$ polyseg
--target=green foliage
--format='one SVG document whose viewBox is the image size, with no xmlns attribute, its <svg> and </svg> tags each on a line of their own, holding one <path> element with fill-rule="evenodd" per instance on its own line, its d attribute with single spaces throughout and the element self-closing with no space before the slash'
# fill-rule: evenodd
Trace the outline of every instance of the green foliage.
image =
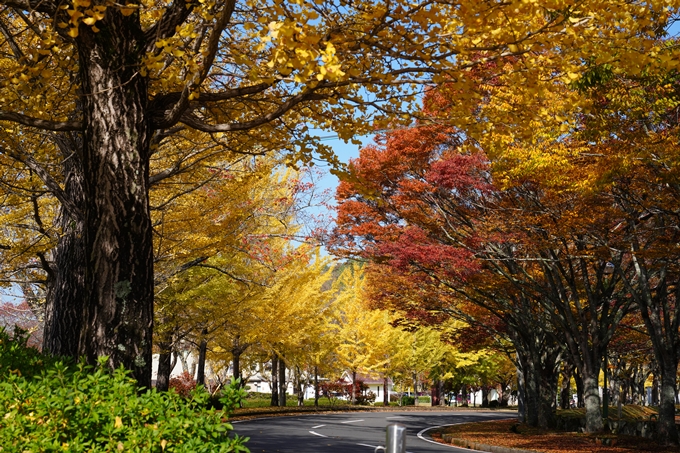
<svg viewBox="0 0 680 453">
<path fill-rule="evenodd" d="M 415 397 L 411 396 L 404 395 L 403 397 L 402 395 L 401 404 L 403 406 L 408 406 L 415 405 Z"/>
<path fill-rule="evenodd" d="M 162 393 L 155 390 L 141 390 L 122 367 L 112 372 L 107 368 L 104 357 L 95 368 L 82 363 L 69 364 L 41 356 L 39 352 L 25 346 L 25 337 L 12 338 L 0 328 L 0 417 L 2 424 L 0 431 L 0 452 L 43 452 L 52 451 L 87 452 L 122 451 L 151 452 L 249 452 L 243 444 L 247 439 L 236 435 L 229 437 L 231 425 L 223 421 L 238 403 L 244 392 L 233 386 L 225 390 L 223 398 L 224 411 L 206 411 L 210 396 L 204 389 L 195 389 L 186 400 L 173 392 Z"/>
</svg>

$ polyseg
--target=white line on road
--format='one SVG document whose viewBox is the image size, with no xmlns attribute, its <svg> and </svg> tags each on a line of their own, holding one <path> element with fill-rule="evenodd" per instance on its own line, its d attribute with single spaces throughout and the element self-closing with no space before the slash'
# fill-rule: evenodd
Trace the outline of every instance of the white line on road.
<svg viewBox="0 0 680 453">
<path fill-rule="evenodd" d="M 326 437 L 329 437 L 315 432 L 313 431 L 309 431 L 310 433 L 320 437 L 328 438 Z"/>
<path fill-rule="evenodd" d="M 352 420 L 341 422 L 340 423 L 344 424 L 349 423 L 353 423 L 362 422 L 365 420 L 361 419 L 359 420 Z"/>
<path fill-rule="evenodd" d="M 377 448 L 377 446 L 367 444 L 359 443 L 355 445 L 363 446 L 371 448 Z"/>
<path fill-rule="evenodd" d="M 462 424 L 467 422 L 458 423 L 443 425 L 434 426 L 426 428 L 420 431 L 417 435 L 418 438 L 424 441 L 438 445 L 443 446 L 454 448 L 463 449 L 463 447 L 456 446 L 444 443 L 437 442 L 431 439 L 426 439 L 423 435 L 425 432 L 436 428 L 451 426 Z M 466 451 L 475 452 L 480 452 L 482 451 L 467 448 Z"/>
<path fill-rule="evenodd" d="M 322 424 L 321 425 L 317 425 L 312 427 L 312 429 L 316 429 L 324 426 L 326 425 Z"/>
</svg>

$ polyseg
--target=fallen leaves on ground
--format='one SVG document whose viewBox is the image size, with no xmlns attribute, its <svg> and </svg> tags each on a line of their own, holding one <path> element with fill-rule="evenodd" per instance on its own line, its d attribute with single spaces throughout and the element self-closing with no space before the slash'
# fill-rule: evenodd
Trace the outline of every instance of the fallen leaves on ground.
<svg viewBox="0 0 680 453">
<path fill-rule="evenodd" d="M 626 453 L 637 452 L 676 453 L 680 452 L 680 448 L 671 446 L 661 446 L 649 439 L 629 436 L 607 434 L 600 437 L 617 438 L 616 446 L 608 446 L 598 445 L 596 440 L 597 436 L 590 434 L 582 434 L 571 432 L 546 431 L 520 424 L 514 419 L 455 425 L 438 430 L 432 433 L 432 439 L 442 442 L 442 434 L 453 434 L 454 437 L 478 443 L 528 450 L 544 453 Z"/>
</svg>

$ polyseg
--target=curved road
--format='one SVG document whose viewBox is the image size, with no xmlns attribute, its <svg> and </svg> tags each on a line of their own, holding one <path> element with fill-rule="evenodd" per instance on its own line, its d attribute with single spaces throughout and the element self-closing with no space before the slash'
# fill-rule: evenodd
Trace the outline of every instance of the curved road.
<svg viewBox="0 0 680 453">
<path fill-rule="evenodd" d="M 385 444 L 386 425 L 392 423 L 399 423 L 407 426 L 407 453 L 444 453 L 469 452 L 473 450 L 452 447 L 435 443 L 430 440 L 428 431 L 437 426 L 488 420 L 514 418 L 515 414 L 511 412 L 451 411 L 438 411 L 410 412 L 382 412 L 318 414 L 303 416 L 267 418 L 232 422 L 236 433 L 240 436 L 251 437 L 246 445 L 252 453 L 372 453 L 377 446 Z"/>
</svg>

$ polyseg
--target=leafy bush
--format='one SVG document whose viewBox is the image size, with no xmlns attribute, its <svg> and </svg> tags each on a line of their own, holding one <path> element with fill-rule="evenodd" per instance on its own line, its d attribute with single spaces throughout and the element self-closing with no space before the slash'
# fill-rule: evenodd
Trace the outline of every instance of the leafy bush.
<svg viewBox="0 0 680 453">
<path fill-rule="evenodd" d="M 177 393 L 184 398 L 188 398 L 193 390 L 195 389 L 197 384 L 195 380 L 191 374 L 185 371 L 180 375 L 176 377 L 170 379 L 168 386 Z"/>
<path fill-rule="evenodd" d="M 415 397 L 411 396 L 403 395 L 401 401 L 401 405 L 404 406 L 415 405 Z"/>
<path fill-rule="evenodd" d="M 73 364 L 46 357 L 26 346 L 26 338 L 18 335 L 13 339 L 0 328 L 0 431 L 0 452 L 40 452 L 44 451 L 93 452 L 129 451 L 146 452 L 248 452 L 243 443 L 248 440 L 235 435 L 230 438 L 231 425 L 223 422 L 243 396 L 243 392 L 234 386 L 224 389 L 224 411 L 206 411 L 209 394 L 201 389 L 194 390 L 186 400 L 174 392 L 160 393 L 154 389 L 141 391 L 127 371 L 119 369 L 112 372 L 105 365 L 103 358 L 95 368 L 82 363 Z"/>
</svg>

